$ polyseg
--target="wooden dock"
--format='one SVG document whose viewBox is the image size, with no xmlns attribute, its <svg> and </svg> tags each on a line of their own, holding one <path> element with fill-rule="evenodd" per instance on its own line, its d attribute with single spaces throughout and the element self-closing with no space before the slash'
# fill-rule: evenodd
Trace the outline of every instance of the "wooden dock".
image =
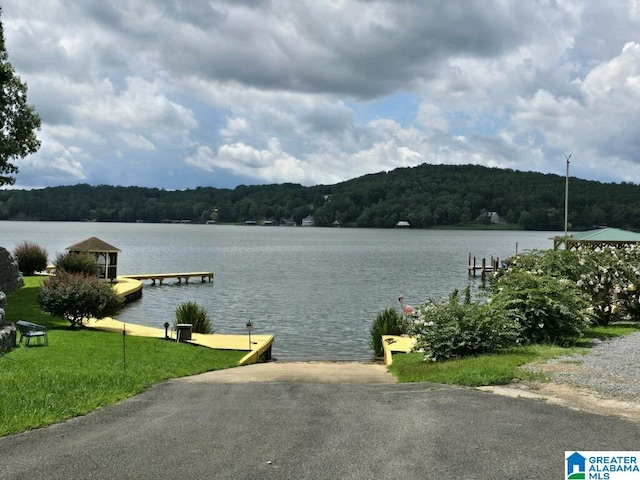
<svg viewBox="0 0 640 480">
<path fill-rule="evenodd" d="M 247 351 L 246 355 L 239 360 L 238 365 L 246 365 L 271 360 L 272 348 L 275 338 L 273 334 L 262 334 L 252 335 L 250 342 L 247 334 L 208 334 L 192 333 L 192 338 L 186 342 L 192 344 L 219 350 L 228 350 Z M 165 338 L 165 330 L 161 328 L 122 322 L 108 317 L 100 320 L 93 319 L 85 320 L 85 325 L 89 328 L 117 333 L 136 336 L 149 337 L 161 339 Z M 169 334 L 169 339 L 176 340 L 176 333 L 172 330 Z"/>
<path fill-rule="evenodd" d="M 500 263 L 499 258 L 491 257 L 489 262 L 486 258 L 482 258 L 481 263 L 478 265 L 476 261 L 476 256 L 472 257 L 471 253 L 469 253 L 468 266 L 468 274 L 475 277 L 478 273 L 483 277 L 488 274 L 495 274 L 499 269 Z"/>
<path fill-rule="evenodd" d="M 398 353 L 408 353 L 412 352 L 416 344 L 416 338 L 412 337 L 408 337 L 388 335 L 383 335 L 382 340 L 384 355 L 384 361 L 387 366 L 391 365 L 393 361 L 393 354 Z"/>
<path fill-rule="evenodd" d="M 157 280 L 160 285 L 162 285 L 165 279 L 172 278 L 177 279 L 179 284 L 183 282 L 188 283 L 191 278 L 200 278 L 203 283 L 206 281 L 212 282 L 214 277 L 213 272 L 185 272 L 183 273 L 175 273 L 153 274 L 126 275 L 122 275 L 123 278 L 128 278 L 142 281 L 147 280 L 151 280 L 153 285 L 155 285 Z"/>
</svg>

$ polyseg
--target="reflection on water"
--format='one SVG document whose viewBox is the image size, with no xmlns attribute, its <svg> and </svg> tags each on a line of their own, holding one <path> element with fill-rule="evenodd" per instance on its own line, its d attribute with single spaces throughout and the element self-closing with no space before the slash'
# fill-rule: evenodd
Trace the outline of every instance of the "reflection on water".
<svg viewBox="0 0 640 480">
<path fill-rule="evenodd" d="M 48 249 L 50 259 L 70 245 L 94 235 L 121 249 L 118 274 L 212 271 L 216 274 L 213 284 L 194 279 L 189 284 L 165 283 L 161 286 L 145 286 L 142 299 L 126 307 L 117 317 L 123 321 L 161 327 L 165 321 L 172 321 L 175 309 L 183 301 L 195 301 L 207 310 L 217 331 L 221 333 L 244 333 L 247 320 L 254 322 L 255 333 L 275 333 L 274 357 L 284 360 L 370 360 L 368 342 L 370 325 L 378 312 L 390 306 L 399 307 L 397 297 L 402 292 L 407 303 L 416 305 L 430 298 L 439 299 L 476 281 L 468 277 L 466 268 L 469 252 L 478 258 L 494 256 L 504 258 L 515 253 L 516 249 L 552 248 L 551 232 L 454 231 L 302 228 L 204 225 L 23 222 L 0 222 L 0 245 L 11 250 L 24 239 L 35 242 Z"/>
</svg>

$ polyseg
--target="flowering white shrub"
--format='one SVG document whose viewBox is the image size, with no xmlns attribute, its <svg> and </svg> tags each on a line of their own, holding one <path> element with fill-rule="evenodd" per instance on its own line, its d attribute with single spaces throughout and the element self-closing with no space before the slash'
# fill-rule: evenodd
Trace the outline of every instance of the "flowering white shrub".
<svg viewBox="0 0 640 480">
<path fill-rule="evenodd" d="M 507 316 L 503 311 L 497 310 L 489 303 L 471 302 L 467 293 L 467 299 L 463 302 L 459 302 L 457 292 L 454 292 L 448 300 L 438 303 L 431 301 L 417 307 L 417 318 L 410 328 L 410 333 L 417 338 L 416 349 L 423 352 L 426 361 L 434 361 L 452 358 L 493 352 L 519 343 L 521 328 L 517 321 Z"/>
<path fill-rule="evenodd" d="M 589 296 L 592 310 L 598 324 L 606 324 L 619 319 L 640 320 L 640 293 L 635 287 L 640 281 L 640 247 L 634 244 L 622 248 L 606 247 L 600 250 L 585 249 L 576 251 L 559 250 L 555 251 L 536 251 L 507 260 L 509 268 L 497 274 L 498 279 L 503 275 L 516 269 L 527 271 L 573 281 L 578 289 Z"/>
<path fill-rule="evenodd" d="M 525 341 L 533 343 L 550 343 L 565 344 L 582 335 L 592 320 L 589 297 L 579 289 L 574 282 L 565 278 L 558 278 L 542 273 L 513 268 L 504 273 L 492 286 L 491 304 L 518 322 L 522 328 L 522 336 Z"/>
<path fill-rule="evenodd" d="M 585 250 L 580 252 L 582 262 L 588 267 L 581 275 L 577 282 L 578 287 L 590 296 L 593 309 L 599 324 L 606 325 L 612 321 L 624 319 L 631 320 L 637 320 L 640 313 L 639 294 L 634 286 L 640 281 L 640 250 L 635 244 L 622 248 L 605 247 L 602 251 Z"/>
<path fill-rule="evenodd" d="M 471 302 L 468 289 L 464 302 L 460 302 L 455 291 L 447 301 L 437 302 L 431 301 L 417 307 L 418 317 L 410 333 L 417 337 L 416 350 L 424 351 L 426 360 L 433 361 L 461 356 L 492 352 L 519 342 L 549 342 L 566 345 L 581 335 L 591 323 L 606 324 L 615 319 L 640 320 L 640 246 L 632 245 L 624 248 L 605 248 L 601 250 L 555 251 L 535 251 L 507 259 L 507 267 L 499 271 L 490 283 L 487 302 Z"/>
</svg>

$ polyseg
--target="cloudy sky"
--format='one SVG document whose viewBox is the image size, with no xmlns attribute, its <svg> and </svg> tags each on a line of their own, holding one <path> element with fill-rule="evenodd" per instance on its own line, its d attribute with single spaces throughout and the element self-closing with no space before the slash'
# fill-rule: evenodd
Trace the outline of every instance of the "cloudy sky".
<svg viewBox="0 0 640 480">
<path fill-rule="evenodd" d="M 29 99 L 42 118 L 40 152 L 16 163 L 20 168 L 15 187 L 30 188 L 81 183 L 143 186 L 179 189 L 207 186 L 231 188 L 239 184 L 284 183 L 331 184 L 366 174 L 422 164 L 474 164 L 565 175 L 565 155 L 571 154 L 571 175 L 593 180 L 640 183 L 640 0 L 133 0 L 2 0 L 2 19 L 10 62 L 29 88 Z"/>
</svg>

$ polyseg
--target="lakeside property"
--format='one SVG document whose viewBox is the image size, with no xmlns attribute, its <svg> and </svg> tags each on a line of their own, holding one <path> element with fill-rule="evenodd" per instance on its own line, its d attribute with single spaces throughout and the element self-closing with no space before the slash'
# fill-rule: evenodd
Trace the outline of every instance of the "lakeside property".
<svg viewBox="0 0 640 480">
<path fill-rule="evenodd" d="M 7 312 L 9 322 L 26 317 L 49 328 L 50 345 L 46 347 L 18 348 L 1 358 L 0 381 L 4 388 L 0 390 L 0 436 L 48 425 L 106 406 L 139 393 L 154 385 L 167 379 L 237 366 L 246 353 L 229 350 L 217 350 L 141 336 L 121 335 L 122 329 L 117 323 L 111 332 L 89 329 L 68 330 L 68 322 L 50 316 L 38 308 L 36 298 L 40 277 L 28 277 L 24 288 L 10 294 L 10 307 Z M 420 354 L 399 355 L 390 370 L 402 381 L 409 382 L 421 381 L 473 385 L 491 385 L 508 383 L 520 378 L 543 378 L 538 375 L 522 371 L 518 366 L 535 361 L 583 351 L 584 349 L 537 346 L 496 355 L 486 355 L 439 363 L 424 363 Z M 603 339 L 636 331 L 638 326 L 600 328 L 590 333 L 587 339 Z"/>
<path fill-rule="evenodd" d="M 192 300 L 203 307 L 210 316 L 215 329 L 227 333 L 245 335 L 247 320 L 253 321 L 255 333 L 275 334 L 274 358 L 289 361 L 369 361 L 372 355 L 367 341 L 370 324 L 380 310 L 397 305 L 397 295 L 403 293 L 407 302 L 416 306 L 429 298 L 440 299 L 471 284 L 475 292 L 481 281 L 468 278 L 467 263 L 469 251 L 481 258 L 505 258 L 515 253 L 517 243 L 520 250 L 552 247 L 551 232 L 490 231 L 312 228 L 254 228 L 200 225 L 37 222 L 2 222 L 8 227 L 0 229 L 0 244 L 10 249 L 26 239 L 39 243 L 53 256 L 84 237 L 97 236 L 121 250 L 118 260 L 118 275 L 161 272 L 215 271 L 214 282 L 180 284 L 170 279 L 159 285 L 145 287 L 143 300 L 129 303 L 117 317 L 120 321 L 159 328 L 172 319 L 176 305 Z"/>
</svg>

